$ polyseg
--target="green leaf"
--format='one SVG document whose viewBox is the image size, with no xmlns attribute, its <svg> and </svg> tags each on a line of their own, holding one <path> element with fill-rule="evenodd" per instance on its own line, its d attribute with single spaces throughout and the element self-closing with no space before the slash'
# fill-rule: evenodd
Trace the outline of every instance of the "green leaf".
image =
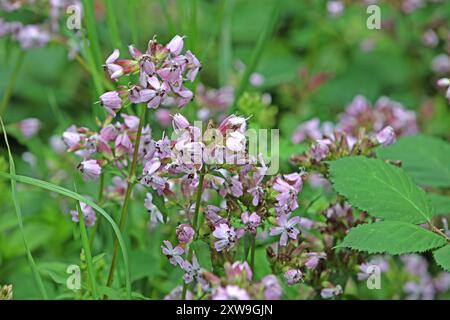
<svg viewBox="0 0 450 320">
<path fill-rule="evenodd" d="M 446 245 L 446 240 L 442 237 L 422 227 L 407 223 L 398 221 L 381 221 L 374 223 L 361 225 L 351 229 L 343 241 L 338 247 L 345 247 L 361 251 L 365 251 L 369 253 L 378 253 L 399 254 L 426 251 Z"/>
<path fill-rule="evenodd" d="M 402 169 L 385 163 L 378 159 L 371 159 L 363 157 L 346 157 L 330 163 L 331 180 L 337 192 L 346 197 L 352 205 L 378 218 L 414 223 L 415 224 L 427 222 L 434 214 L 434 210 L 427 199 L 424 191 L 415 185 L 411 178 L 404 173 Z"/>
<path fill-rule="evenodd" d="M 201 240 L 195 240 L 191 245 L 200 265 L 204 268 L 209 271 L 212 271 L 211 256 L 211 251 L 209 245 L 205 242 Z"/>
<path fill-rule="evenodd" d="M 450 187 L 450 144 L 440 139 L 427 136 L 417 135 L 419 136 L 410 136 L 399 139 L 396 143 L 388 147 L 382 147 L 377 149 L 377 156 L 382 159 L 401 160 L 404 170 L 419 184 L 438 187 Z"/>
<path fill-rule="evenodd" d="M 450 245 L 447 245 L 433 252 L 434 256 L 434 257 L 438 265 L 439 265 L 447 271 L 449 271 L 450 273 Z"/>
<path fill-rule="evenodd" d="M 437 215 L 443 215 L 450 214 L 450 196 L 446 196 L 438 194 L 430 193 L 426 195 L 432 205 L 435 209 Z"/>
</svg>

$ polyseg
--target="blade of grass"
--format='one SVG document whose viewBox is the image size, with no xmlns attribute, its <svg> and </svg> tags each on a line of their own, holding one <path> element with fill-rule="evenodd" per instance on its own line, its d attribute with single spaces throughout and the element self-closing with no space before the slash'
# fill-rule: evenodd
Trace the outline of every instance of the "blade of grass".
<svg viewBox="0 0 450 320">
<path fill-rule="evenodd" d="M 228 85 L 229 79 L 229 75 L 231 68 L 232 47 L 231 32 L 231 24 L 232 16 L 235 0 L 229 0 L 225 2 L 224 12 L 221 23 L 220 37 L 219 50 L 219 85 L 222 87 Z"/>
<path fill-rule="evenodd" d="M 189 2 L 188 0 L 190 10 L 189 27 L 189 48 L 190 46 L 192 52 L 197 52 L 197 42 L 198 26 L 197 22 L 198 6 L 198 0 L 190 0 Z"/>
<path fill-rule="evenodd" d="M 16 83 L 18 75 L 25 59 L 25 55 L 26 51 L 22 50 L 20 50 L 20 52 L 17 58 L 17 60 L 13 68 L 12 74 L 8 82 L 1 101 L 0 104 L 0 116 L 3 115 L 6 110 L 8 105 Z"/>
<path fill-rule="evenodd" d="M 267 22 L 264 26 L 259 36 L 255 47 L 252 53 L 250 61 L 247 65 L 244 72 L 235 95 L 234 100 L 233 107 L 232 111 L 236 109 L 236 104 L 238 100 L 242 94 L 246 89 L 248 85 L 250 76 L 254 71 L 258 63 L 264 48 L 266 44 L 270 39 L 271 35 L 273 34 L 278 20 L 280 3 L 276 2 L 273 6 L 268 18 Z"/>
<path fill-rule="evenodd" d="M 127 6 L 128 26 L 129 24 L 131 30 L 131 34 L 132 44 L 138 46 L 138 31 L 136 21 L 136 16 L 135 14 L 137 1 L 129 1 L 128 3 L 127 1 Z"/>
<path fill-rule="evenodd" d="M 18 222 L 20 231 L 25 249 L 29 266 L 30 266 L 35 283 L 40 294 L 43 299 L 47 300 L 48 296 L 44 285 L 41 277 L 30 250 L 25 236 L 22 215 L 20 204 L 17 196 L 16 181 L 11 178 L 11 189 L 12 197 Z M 4 136 L 5 141 L 7 148 L 9 159 L 9 163 L 10 175 L 15 175 L 15 167 L 14 162 L 10 148 L 5 127 L 2 119 L 0 116 L 0 121 Z"/>
<path fill-rule="evenodd" d="M 98 300 L 98 296 L 96 284 L 95 274 L 93 266 L 91 251 L 88 236 L 84 219 L 84 215 L 81 209 L 80 201 L 76 201 L 76 205 L 78 213 L 79 223 L 80 232 L 82 245 L 85 255 L 86 262 L 89 281 L 91 289 L 92 297 L 93 295 L 94 300 Z M 76 184 L 74 182 L 74 189 L 76 193 L 77 191 Z"/>
<path fill-rule="evenodd" d="M 42 188 L 85 203 L 90 206 L 99 213 L 102 217 L 106 219 L 111 226 L 117 239 L 120 248 L 122 252 L 122 256 L 124 265 L 126 288 L 128 298 L 131 298 L 131 285 L 129 269 L 128 254 L 123 237 L 117 225 L 108 213 L 94 202 L 91 200 L 73 191 L 51 183 L 37 179 L 25 176 L 0 172 L 0 178 L 8 179 Z"/>
<path fill-rule="evenodd" d="M 94 9 L 94 1 L 90 0 L 82 0 L 84 17 L 85 17 L 85 26 L 87 31 L 87 35 L 89 40 L 89 48 L 92 53 L 93 60 L 96 66 L 100 66 L 102 60 L 99 40 L 96 28 L 96 25 Z"/>
<path fill-rule="evenodd" d="M 107 21 L 108 27 L 110 34 L 112 46 L 119 49 L 123 47 L 122 46 L 118 29 L 117 19 L 115 11 L 115 7 L 112 2 L 112 0 L 104 0 L 107 12 Z"/>
<path fill-rule="evenodd" d="M 200 56 L 200 61 L 204 61 L 215 42 L 221 26 L 221 21 L 223 20 L 225 4 L 228 0 L 221 0 L 219 5 L 219 9 L 217 10 L 216 25 L 211 31 L 209 36 L 207 42 L 206 46 L 201 50 L 202 52 Z M 201 75 L 199 72 L 199 76 Z"/>
<path fill-rule="evenodd" d="M 171 17 L 168 4 L 167 5 L 167 0 L 160 0 L 160 5 L 164 16 L 167 22 L 168 30 L 170 35 L 173 36 L 175 33 L 175 29 L 172 17 Z"/>
</svg>

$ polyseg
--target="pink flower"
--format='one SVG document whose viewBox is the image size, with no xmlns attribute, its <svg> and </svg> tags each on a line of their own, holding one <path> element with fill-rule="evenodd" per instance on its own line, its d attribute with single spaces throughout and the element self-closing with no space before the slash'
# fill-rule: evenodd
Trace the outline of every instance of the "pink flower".
<svg viewBox="0 0 450 320">
<path fill-rule="evenodd" d="M 165 246 L 161 246 L 162 251 L 164 255 L 168 256 L 169 262 L 173 265 L 178 265 L 182 266 L 184 264 L 184 260 L 181 256 L 184 252 L 183 247 L 182 249 L 179 245 L 174 248 L 170 242 L 166 240 L 163 241 L 164 245 Z"/>
<path fill-rule="evenodd" d="M 96 220 L 96 216 L 95 212 L 92 207 L 91 207 L 85 203 L 81 202 L 80 203 L 80 208 L 83 215 L 84 221 L 87 227 L 91 227 L 95 224 Z M 78 210 L 71 210 L 70 213 L 72 217 L 72 221 L 77 222 L 79 222 L 79 219 Z"/>
<path fill-rule="evenodd" d="M 113 141 L 117 138 L 118 132 L 117 128 L 114 125 L 110 124 L 105 127 L 101 129 L 100 134 L 103 140 L 108 141 L 106 142 Z"/>
<path fill-rule="evenodd" d="M 252 270 L 247 262 L 243 262 L 237 261 L 231 265 L 228 263 L 225 264 L 225 272 L 228 281 L 242 280 L 242 278 L 246 279 L 251 282 L 253 275 Z"/>
<path fill-rule="evenodd" d="M 206 281 L 203 277 L 203 270 L 200 266 L 197 259 L 196 255 L 194 254 L 192 258 L 192 262 L 191 264 L 188 260 L 184 261 L 183 262 L 181 266 L 185 273 L 183 277 L 185 283 L 190 283 L 194 281 L 201 284 L 203 288 L 207 288 L 208 285 Z"/>
<path fill-rule="evenodd" d="M 76 148 L 79 144 L 81 140 L 81 137 L 79 133 L 77 132 L 69 131 L 72 129 L 67 129 L 63 134 L 63 141 L 70 151 L 70 149 L 72 149 Z"/>
<path fill-rule="evenodd" d="M 320 259 L 326 259 L 326 254 L 324 253 L 320 253 L 312 252 L 307 254 L 308 258 L 305 263 L 305 265 L 309 270 L 313 270 L 316 268 L 320 261 Z"/>
<path fill-rule="evenodd" d="M 157 121 L 163 128 L 167 128 L 170 124 L 172 119 L 171 120 L 170 112 L 169 110 L 162 108 L 160 108 L 156 111 L 155 116 L 155 117 Z"/>
<path fill-rule="evenodd" d="M 176 35 L 166 46 L 166 47 L 173 55 L 177 56 L 181 53 L 184 44 L 183 37 Z"/>
<path fill-rule="evenodd" d="M 85 160 L 78 165 L 78 170 L 82 173 L 84 178 L 86 181 L 91 180 L 95 180 L 100 176 L 101 172 L 101 167 L 98 162 L 97 160 Z"/>
<path fill-rule="evenodd" d="M 272 275 L 268 275 L 263 278 L 261 282 L 262 282 L 264 290 L 264 298 L 267 300 L 279 300 L 281 297 L 282 293 L 282 289 L 280 285 L 276 276 Z"/>
<path fill-rule="evenodd" d="M 321 297 L 324 299 L 329 299 L 333 297 L 337 296 L 343 293 L 342 287 L 339 285 L 338 285 L 335 287 L 325 288 L 321 290 Z"/>
<path fill-rule="evenodd" d="M 201 68 L 201 65 L 199 61 L 191 51 L 187 51 L 185 57 L 187 61 L 187 67 L 188 71 L 186 75 L 186 77 L 189 81 L 193 82 L 195 79 L 198 73 Z"/>
<path fill-rule="evenodd" d="M 120 53 L 118 49 L 115 49 L 112 53 L 106 60 L 104 65 L 109 74 L 111 79 L 115 80 L 120 77 L 124 74 L 124 70 L 123 69 L 120 65 L 116 64 L 116 61 L 119 57 Z"/>
<path fill-rule="evenodd" d="M 331 141 L 327 139 L 320 139 L 316 141 L 316 143 L 312 146 L 311 150 L 311 154 L 314 160 L 318 162 L 326 158 L 329 152 L 329 150 L 328 145 L 331 144 Z"/>
<path fill-rule="evenodd" d="M 194 237 L 195 233 L 195 232 L 191 225 L 187 224 L 180 224 L 176 229 L 176 233 L 178 241 L 183 244 L 186 244 L 192 241 Z"/>
<path fill-rule="evenodd" d="M 41 123 L 39 119 L 35 118 L 28 118 L 19 122 L 19 126 L 21 133 L 25 136 L 23 137 L 29 138 L 33 137 L 38 132 L 41 127 Z"/>
<path fill-rule="evenodd" d="M 248 294 L 246 290 L 243 289 L 236 285 L 228 285 L 225 287 L 217 287 L 214 291 L 212 295 L 212 300 L 250 300 L 249 294 Z"/>
<path fill-rule="evenodd" d="M 131 152 L 133 147 L 132 143 L 127 133 L 123 132 L 116 137 L 115 142 L 116 153 L 119 155 L 127 154 Z"/>
<path fill-rule="evenodd" d="M 380 144 L 386 146 L 395 143 L 396 139 L 395 131 L 394 130 L 391 126 L 388 126 L 376 134 L 376 138 L 377 140 Z"/>
<path fill-rule="evenodd" d="M 139 118 L 135 116 L 132 116 L 125 114 L 122 113 L 121 115 L 124 119 L 125 125 L 132 131 L 136 131 L 138 128 L 139 122 Z"/>
<path fill-rule="evenodd" d="M 122 104 L 122 100 L 119 95 L 120 94 L 116 91 L 112 91 L 104 93 L 100 97 L 100 103 L 106 110 L 110 115 L 115 116 L 116 112 L 121 109 Z"/>
<path fill-rule="evenodd" d="M 244 212 L 241 214 L 241 218 L 242 222 L 246 225 L 248 231 L 252 233 L 256 233 L 257 226 L 258 227 L 261 223 L 261 217 L 255 212 L 253 212 L 250 216 L 248 212 Z"/>
<path fill-rule="evenodd" d="M 173 120 L 172 122 L 174 130 L 180 130 L 187 129 L 190 125 L 188 120 L 182 115 L 178 113 L 173 116 Z"/>
<path fill-rule="evenodd" d="M 237 236 L 235 231 L 232 227 L 230 228 L 227 224 L 223 223 L 222 223 L 217 227 L 216 227 L 213 233 L 213 236 L 217 238 L 218 239 L 220 239 L 214 243 L 215 249 L 219 252 L 223 250 L 228 250 L 232 247 L 233 247 L 238 237 Z"/>
<path fill-rule="evenodd" d="M 290 269 L 284 273 L 284 277 L 288 285 L 293 285 L 303 280 L 303 273 L 298 269 Z"/>
<path fill-rule="evenodd" d="M 277 217 L 278 227 L 271 227 L 269 234 L 272 236 L 281 234 L 280 241 L 280 246 L 286 246 L 288 238 L 295 240 L 300 232 L 297 228 L 293 227 L 300 223 L 300 217 L 296 216 L 290 219 L 289 220 L 289 215 L 283 214 Z"/>
<path fill-rule="evenodd" d="M 299 126 L 297 128 L 292 138 L 293 143 L 300 143 L 307 139 L 317 140 L 321 138 L 322 138 L 322 133 L 320 129 L 320 121 L 318 118 L 314 118 L 310 120 L 303 123 Z"/>
</svg>

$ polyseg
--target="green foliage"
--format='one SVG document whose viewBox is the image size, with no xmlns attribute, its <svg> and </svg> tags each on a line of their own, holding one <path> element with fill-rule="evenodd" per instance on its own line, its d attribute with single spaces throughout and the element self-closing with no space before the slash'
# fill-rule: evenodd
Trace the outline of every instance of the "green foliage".
<svg viewBox="0 0 450 320">
<path fill-rule="evenodd" d="M 362 157 L 348 157 L 331 162 L 330 167 L 331 179 L 337 192 L 346 197 L 351 204 L 375 217 L 384 219 L 384 221 L 360 225 L 350 230 L 343 241 L 338 247 L 345 247 L 370 253 L 380 253 L 399 254 L 425 251 L 438 248 L 446 245 L 449 238 L 441 233 L 437 234 L 415 224 L 429 222 L 435 213 L 425 192 L 414 184 L 411 179 L 401 169 L 377 159 L 373 159 Z M 447 248 L 435 251 L 435 257 L 439 265 L 448 268 L 449 253 Z"/>
<path fill-rule="evenodd" d="M 436 187 L 450 187 L 450 144 L 440 139 L 427 136 L 417 135 L 419 136 L 408 136 L 400 139 L 394 144 L 388 147 L 382 147 L 377 149 L 377 156 L 386 160 L 401 160 L 403 169 L 419 184 Z"/>
<path fill-rule="evenodd" d="M 427 197 L 436 211 L 436 214 L 443 215 L 450 214 L 450 196 L 446 196 L 438 194 L 431 193 L 427 193 Z"/>
<path fill-rule="evenodd" d="M 434 214 L 434 210 L 429 203 L 423 190 L 416 186 L 410 177 L 401 169 L 385 163 L 381 160 L 362 157 L 347 157 L 330 163 L 330 169 L 331 179 L 336 190 L 340 194 L 346 197 L 352 205 L 378 218 L 401 221 L 417 224 L 427 222 Z"/>
<path fill-rule="evenodd" d="M 444 238 L 436 234 L 421 227 L 408 223 L 397 221 L 380 221 L 380 222 L 365 224 L 352 228 L 344 240 L 339 246 L 353 249 L 370 253 L 377 253 L 400 254 L 406 253 L 421 252 L 437 248 L 447 244 Z"/>
<path fill-rule="evenodd" d="M 278 108 L 273 105 L 268 105 L 264 103 L 263 98 L 260 93 L 251 93 L 245 92 L 241 97 L 237 103 L 239 111 L 247 117 L 251 117 L 255 120 L 251 123 L 256 123 L 261 128 L 271 128 L 275 126 L 276 120 L 276 116 L 278 112 Z"/>
<path fill-rule="evenodd" d="M 436 261 L 441 267 L 450 272 L 450 245 L 447 244 L 447 245 L 435 251 L 434 252 L 434 257 Z"/>
</svg>

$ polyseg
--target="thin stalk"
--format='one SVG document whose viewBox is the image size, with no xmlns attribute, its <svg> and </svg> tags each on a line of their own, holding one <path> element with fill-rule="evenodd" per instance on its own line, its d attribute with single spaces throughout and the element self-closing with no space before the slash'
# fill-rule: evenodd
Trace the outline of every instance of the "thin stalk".
<svg viewBox="0 0 450 320">
<path fill-rule="evenodd" d="M 175 33 L 175 29 L 172 17 L 171 17 L 168 4 L 167 5 L 167 0 L 160 0 L 160 4 L 164 15 L 167 21 L 168 31 L 169 29 L 169 33 L 172 37 Z"/>
<path fill-rule="evenodd" d="M 94 1 L 86 0 L 82 0 L 84 16 L 85 16 L 85 23 L 87 31 L 89 42 L 89 47 L 92 53 L 93 59 L 96 66 L 100 66 L 102 60 L 101 57 L 101 53 L 99 40 L 96 28 L 96 25 L 94 9 Z"/>
<path fill-rule="evenodd" d="M 6 110 L 8 105 L 15 86 L 16 80 L 17 82 L 17 77 L 23 64 L 24 58 L 25 60 L 25 55 L 26 51 L 22 50 L 21 50 L 13 69 L 13 72 L 11 78 L 10 78 L 6 88 L 0 104 L 0 115 L 3 115 Z"/>
<path fill-rule="evenodd" d="M 250 266 L 251 270 L 254 270 L 255 253 L 256 241 L 256 234 L 254 235 L 252 235 L 251 240 L 250 262 Z"/>
<path fill-rule="evenodd" d="M 197 189 L 196 200 L 194 215 L 193 222 L 193 227 L 195 231 L 195 238 L 196 240 L 198 236 L 199 226 L 198 227 L 199 212 L 201 203 L 201 199 L 203 188 L 205 172 L 205 166 L 204 164 L 200 173 L 199 184 Z M 183 282 L 182 300 L 186 300 L 187 288 L 187 284 Z M 190 262 L 193 256 L 193 249 L 192 244 L 189 248 L 187 260 Z"/>
<path fill-rule="evenodd" d="M 228 85 L 230 69 L 231 69 L 232 44 L 231 35 L 231 22 L 233 9 L 235 0 L 230 0 L 225 2 L 224 7 L 224 11 L 221 22 L 220 38 L 219 49 L 219 85 L 222 87 Z"/>
<path fill-rule="evenodd" d="M 266 44 L 269 40 L 277 24 L 279 13 L 279 9 L 280 5 L 277 1 L 271 11 L 267 21 L 258 39 L 255 47 L 252 53 L 250 61 L 246 67 L 243 75 L 241 79 L 235 95 L 232 111 L 236 109 L 236 105 L 239 99 L 242 94 L 246 89 L 248 85 L 250 76 L 254 71 L 260 59 L 260 57 Z"/>
<path fill-rule="evenodd" d="M 96 301 L 98 299 L 98 295 L 97 290 L 92 258 L 91 251 L 83 213 L 80 206 L 80 202 L 78 200 L 76 203 L 78 213 L 79 223 L 80 232 L 82 245 L 85 255 L 88 274 L 91 291 L 93 297 Z M 77 192 L 75 185 L 75 192 Z"/>
<path fill-rule="evenodd" d="M 99 193 L 98 197 L 98 201 L 99 205 L 102 205 L 103 200 L 103 196 L 104 182 L 105 178 L 104 173 L 101 173 L 100 178 Z M 99 227 L 101 220 L 100 220 L 98 221 L 97 221 L 92 230 L 91 234 L 90 241 L 89 241 L 91 249 L 93 248 L 93 244 L 97 231 L 99 228 Z"/>
<path fill-rule="evenodd" d="M 112 3 L 112 0 L 104 0 L 105 2 L 107 13 L 107 18 L 108 28 L 110 32 L 111 41 L 112 45 L 116 48 L 121 48 L 122 46 L 118 29 L 117 16 L 116 18 L 115 8 Z"/>
<path fill-rule="evenodd" d="M 125 226 L 128 209 L 129 202 L 131 195 L 132 190 L 135 184 L 135 175 L 141 137 L 143 124 L 145 120 L 147 106 L 142 105 L 142 109 L 139 123 L 137 133 L 134 149 L 133 158 L 128 177 L 127 188 L 125 196 L 123 205 L 121 210 L 119 224 L 119 230 L 123 233 Z M 118 243 L 115 239 L 114 246 L 113 255 L 106 286 L 109 287 L 112 285 L 118 250 Z"/>
<path fill-rule="evenodd" d="M 135 16 L 136 5 L 137 1 L 130 1 L 127 3 L 127 7 L 128 25 L 130 26 L 131 32 L 131 36 L 132 42 L 134 45 L 138 45 L 138 30 L 136 22 L 136 14 Z"/>
</svg>

